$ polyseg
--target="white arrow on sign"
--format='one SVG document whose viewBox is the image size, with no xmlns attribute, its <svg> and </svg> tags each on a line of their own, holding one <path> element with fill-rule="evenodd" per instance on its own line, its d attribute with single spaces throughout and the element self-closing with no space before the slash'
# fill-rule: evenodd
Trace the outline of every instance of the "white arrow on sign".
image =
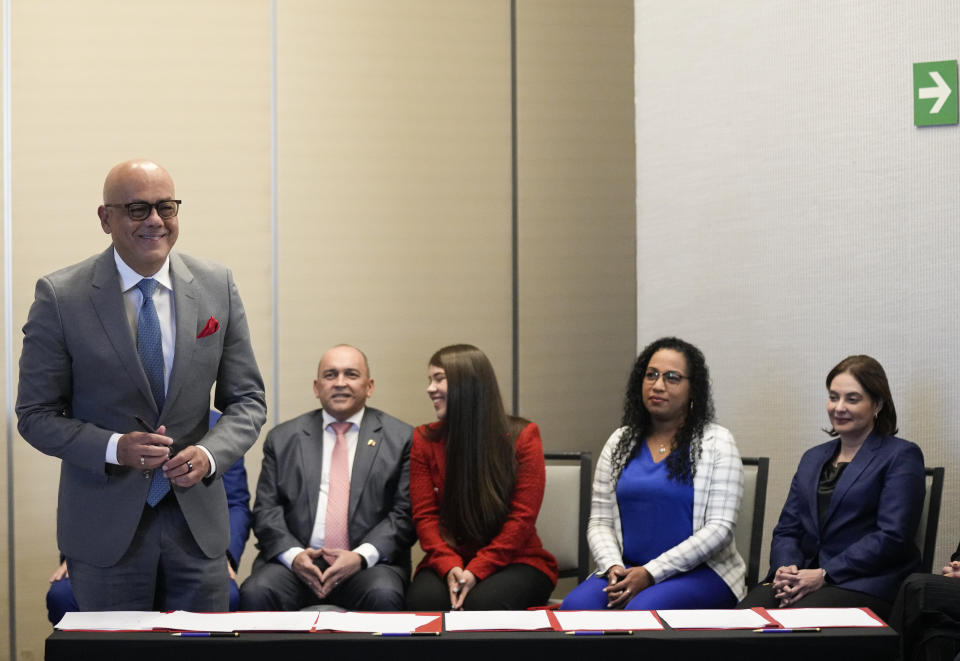
<svg viewBox="0 0 960 661">
<path fill-rule="evenodd" d="M 935 83 L 936 87 L 919 88 L 918 93 L 920 99 L 929 99 L 934 98 L 938 99 L 931 109 L 930 114 L 937 114 L 942 108 L 952 91 L 945 81 L 937 71 L 930 71 L 929 74 Z"/>
</svg>

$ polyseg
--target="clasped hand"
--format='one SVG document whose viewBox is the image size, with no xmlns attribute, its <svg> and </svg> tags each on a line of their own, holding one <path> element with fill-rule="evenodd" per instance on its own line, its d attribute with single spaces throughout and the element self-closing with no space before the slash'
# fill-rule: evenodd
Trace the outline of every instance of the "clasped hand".
<svg viewBox="0 0 960 661">
<path fill-rule="evenodd" d="M 362 563 L 361 557 L 358 553 L 343 549 L 309 548 L 296 555 L 291 565 L 291 569 L 311 590 L 319 599 L 326 599 L 334 589 L 361 569 Z M 321 561 L 327 564 L 326 570 L 321 570 L 317 563 Z"/>
<path fill-rule="evenodd" d="M 616 565 L 608 570 L 607 574 L 608 586 L 603 589 L 608 599 L 607 608 L 614 609 L 622 609 L 640 592 L 654 583 L 653 578 L 645 568 L 640 566 L 627 569 L 620 565 Z"/>
<path fill-rule="evenodd" d="M 210 462 L 206 453 L 195 445 L 188 446 L 170 458 L 170 450 L 173 444 L 173 439 L 165 435 L 166 428 L 162 424 L 154 433 L 138 431 L 130 432 L 121 436 L 117 444 L 117 458 L 120 465 L 136 469 L 162 469 L 164 474 L 172 484 L 183 488 L 190 487 L 202 480 L 210 471 Z"/>
<path fill-rule="evenodd" d="M 780 607 L 787 607 L 793 605 L 799 600 L 821 588 L 825 581 L 825 571 L 821 569 L 799 569 L 794 565 L 777 568 L 772 584 L 774 595 L 779 601 Z"/>
<path fill-rule="evenodd" d="M 943 566 L 942 574 L 947 577 L 960 579 L 960 561 L 952 561 L 944 567 Z"/>
<path fill-rule="evenodd" d="M 470 590 L 477 584 L 477 580 L 474 574 L 469 570 L 464 569 L 460 567 L 455 567 L 447 573 L 446 579 L 448 587 L 451 606 L 451 610 L 462 610 L 464 601 Z"/>
</svg>

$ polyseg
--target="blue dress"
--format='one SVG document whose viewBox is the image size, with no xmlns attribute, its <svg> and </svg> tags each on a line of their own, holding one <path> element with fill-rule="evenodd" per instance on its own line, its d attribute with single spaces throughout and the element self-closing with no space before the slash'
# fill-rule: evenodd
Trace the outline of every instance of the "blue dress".
<svg viewBox="0 0 960 661">
<path fill-rule="evenodd" d="M 693 529 L 693 483 L 682 483 L 668 477 L 667 461 L 654 462 L 647 445 L 644 441 L 639 450 L 622 471 L 616 489 L 623 540 L 624 563 L 627 568 L 641 566 L 690 537 Z M 726 608 L 735 606 L 736 598 L 721 578 L 704 563 L 689 572 L 675 575 L 651 586 L 637 594 L 625 607 L 634 610 L 706 608 Z M 598 610 L 606 608 L 607 596 L 602 590 L 608 585 L 606 578 L 593 575 L 575 588 L 562 603 L 561 610 Z"/>
</svg>

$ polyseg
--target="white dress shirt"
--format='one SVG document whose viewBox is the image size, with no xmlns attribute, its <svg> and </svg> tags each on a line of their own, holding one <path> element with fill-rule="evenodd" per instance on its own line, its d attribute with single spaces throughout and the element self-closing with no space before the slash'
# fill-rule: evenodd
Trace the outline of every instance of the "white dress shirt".
<svg viewBox="0 0 960 661">
<path fill-rule="evenodd" d="M 164 393 L 166 393 L 174 360 L 176 317 L 170 272 L 169 254 L 160 269 L 154 274 L 148 277 L 155 279 L 158 284 L 153 296 L 154 306 L 156 310 L 160 326 L 164 364 Z M 120 278 L 124 306 L 132 337 L 136 340 L 138 333 L 138 316 L 143 303 L 143 295 L 137 285 L 144 277 L 128 266 L 114 248 L 114 257 Z M 117 457 L 117 445 L 122 433 L 114 433 L 109 439 L 106 451 L 106 462 L 119 465 Z M 211 467 L 208 476 L 215 472 L 215 464 L 212 454 L 202 446 L 197 446 L 207 454 Z"/>
<path fill-rule="evenodd" d="M 316 514 L 310 540 L 310 547 L 317 549 L 323 546 L 325 531 L 325 521 L 329 489 L 329 478 L 333 449 L 336 442 L 336 434 L 330 425 L 339 421 L 322 410 L 323 426 L 322 447 L 322 466 Z M 350 422 L 350 427 L 345 433 L 348 452 L 348 467 L 351 477 L 359 435 L 359 426 L 366 409 L 362 409 L 342 422 Z M 352 550 L 366 558 L 368 568 L 373 566 L 379 561 L 379 552 L 371 543 L 364 543 Z M 298 547 L 292 547 L 276 556 L 279 561 L 290 569 L 295 557 L 305 549 Z"/>
</svg>

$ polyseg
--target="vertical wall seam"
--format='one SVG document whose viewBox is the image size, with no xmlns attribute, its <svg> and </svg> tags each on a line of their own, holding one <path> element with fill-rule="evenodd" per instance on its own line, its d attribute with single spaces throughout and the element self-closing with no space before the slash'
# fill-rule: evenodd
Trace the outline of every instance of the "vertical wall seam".
<svg viewBox="0 0 960 661">
<path fill-rule="evenodd" d="M 511 142 L 511 237 L 512 271 L 511 275 L 512 291 L 512 409 L 513 415 L 519 415 L 519 399 L 520 377 L 519 354 L 519 236 L 518 183 L 518 146 L 517 123 L 517 59 L 516 36 L 516 0 L 510 0 L 510 66 Z"/>
<path fill-rule="evenodd" d="M 13 445 L 14 441 L 13 422 L 14 418 L 13 391 L 13 329 L 12 306 L 12 199 L 11 96 L 11 0 L 3 0 L 2 6 L 2 97 L 3 191 L 3 270 L 4 348 L 5 420 L 7 499 L 8 604 L 9 620 L 9 658 L 13 661 L 17 659 L 16 626 L 16 612 L 14 499 Z"/>
<path fill-rule="evenodd" d="M 270 406 L 272 413 L 273 426 L 279 424 L 279 257 L 278 194 L 278 121 L 278 5 L 277 0 L 271 0 L 270 7 L 271 73 L 270 88 L 270 121 L 271 141 L 270 145 L 271 177 L 271 204 L 270 217 L 272 242 L 271 253 L 272 336 L 272 396 Z"/>
</svg>

